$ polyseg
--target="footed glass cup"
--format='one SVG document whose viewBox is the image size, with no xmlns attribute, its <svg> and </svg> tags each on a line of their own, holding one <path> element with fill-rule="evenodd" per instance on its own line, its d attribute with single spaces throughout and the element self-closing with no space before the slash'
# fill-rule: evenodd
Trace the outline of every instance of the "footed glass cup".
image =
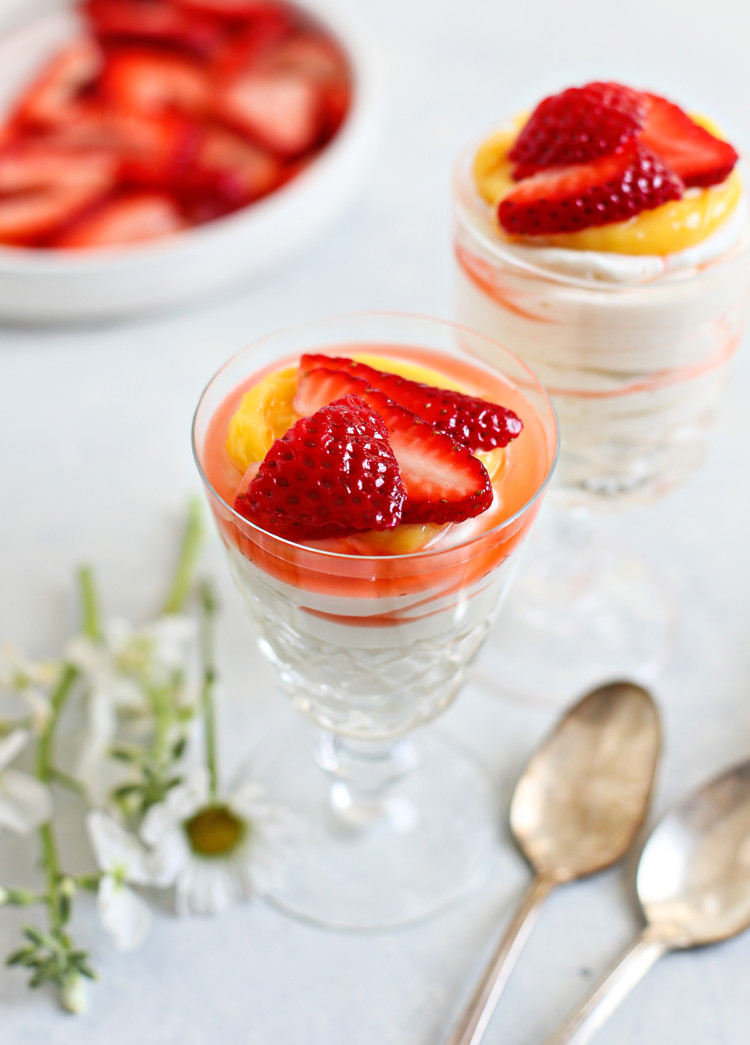
<svg viewBox="0 0 750 1045">
<path fill-rule="evenodd" d="M 686 479 L 703 461 L 710 432 L 736 349 L 744 333 L 750 290 L 750 224 L 737 228 L 737 238 L 717 260 L 643 276 L 639 283 L 618 283 L 607 277 L 589 253 L 587 276 L 575 275 L 535 260 L 535 248 L 515 246 L 498 238 L 493 210 L 476 193 L 471 172 L 476 144 L 461 157 L 454 178 L 454 232 L 457 319 L 511 349 L 533 369 L 550 393 L 561 427 L 561 452 L 549 503 L 557 509 L 535 535 L 536 551 L 528 570 L 522 570 L 503 619 L 503 640 L 517 652 L 515 663 L 522 673 L 508 688 L 564 696 L 601 677 L 624 672 L 652 676 L 669 656 L 675 625 L 672 599 L 655 569 L 626 549 L 601 539 L 593 517 L 603 512 L 647 505 Z"/>
<path fill-rule="evenodd" d="M 492 348 L 499 375 L 479 361 L 488 351 L 484 337 L 446 323 L 400 315 L 364 314 L 315 323 L 263 338 L 232 359 L 210 382 L 196 410 L 193 435 L 195 457 L 233 575 L 247 603 L 264 654 L 277 669 L 280 690 L 308 722 L 287 730 L 262 751 L 254 767 L 274 798 L 300 815 L 296 857 L 268 897 L 290 913 L 330 926 L 364 928 L 392 925 L 422 918 L 455 898 L 477 875 L 493 847 L 499 820 L 489 778 L 470 753 L 430 730 L 414 733 L 444 711 L 455 697 L 511 579 L 517 551 L 535 518 L 557 455 L 557 429 L 554 411 L 541 385 L 522 363 L 498 346 Z M 448 374 L 474 392 L 497 394 L 524 419 L 524 430 L 516 442 L 517 480 L 506 488 L 510 510 L 490 530 L 474 524 L 431 547 L 408 554 L 351 554 L 292 543 L 264 531 L 235 512 L 217 469 L 214 425 L 226 424 L 248 385 L 268 371 L 296 361 L 303 352 L 391 354 Z"/>
</svg>

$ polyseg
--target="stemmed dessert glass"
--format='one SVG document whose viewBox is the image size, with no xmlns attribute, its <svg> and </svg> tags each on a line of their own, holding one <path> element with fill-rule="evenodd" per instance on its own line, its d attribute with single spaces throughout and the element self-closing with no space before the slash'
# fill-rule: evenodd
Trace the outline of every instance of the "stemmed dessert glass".
<svg viewBox="0 0 750 1045">
<path fill-rule="evenodd" d="M 521 573 L 503 617 L 499 648 L 512 648 L 516 654 L 502 685 L 508 691 L 565 698 L 581 686 L 622 671 L 651 679 L 669 658 L 677 631 L 674 601 L 657 564 L 647 564 L 632 551 L 603 537 L 594 522 L 596 514 L 648 504 L 681 482 L 702 462 L 714 417 L 745 323 L 750 287 L 750 227 L 746 215 L 734 242 L 714 261 L 650 275 L 635 283 L 616 283 L 598 269 L 596 255 L 588 255 L 575 270 L 566 269 L 562 251 L 555 252 L 555 267 L 539 259 L 537 248 L 512 245 L 498 237 L 493 210 L 478 196 L 471 176 L 476 143 L 461 156 L 454 178 L 454 241 L 457 275 L 455 310 L 458 319 L 508 347 L 533 369 L 549 390 L 561 427 L 561 455 L 550 497 L 550 512 L 535 535 L 532 561 Z"/>
<path fill-rule="evenodd" d="M 476 759 L 449 738 L 421 728 L 447 708 L 457 694 L 511 578 L 517 551 L 536 515 L 557 457 L 557 427 L 554 411 L 539 381 L 513 355 L 477 334 L 446 323 L 401 315 L 364 314 L 313 323 L 263 338 L 231 359 L 209 383 L 197 407 L 192 434 L 195 458 L 234 578 L 252 615 L 262 651 L 277 669 L 279 688 L 304 719 L 262 749 L 253 767 L 272 797 L 298 814 L 297 857 L 268 895 L 288 912 L 327 925 L 364 928 L 398 924 L 423 917 L 455 898 L 475 877 L 493 848 L 498 822 L 491 783 Z M 304 353 L 395 355 L 451 375 L 473 394 L 491 395 L 520 415 L 525 427 L 507 456 L 504 492 L 508 513 L 491 529 L 454 527 L 447 538 L 410 554 L 348 554 L 297 544 L 266 532 L 238 514 L 221 486 L 221 465 L 213 458 L 212 425 L 226 425 L 246 389 L 270 370 L 294 363 Z M 491 354 L 494 370 L 479 360 Z"/>
</svg>

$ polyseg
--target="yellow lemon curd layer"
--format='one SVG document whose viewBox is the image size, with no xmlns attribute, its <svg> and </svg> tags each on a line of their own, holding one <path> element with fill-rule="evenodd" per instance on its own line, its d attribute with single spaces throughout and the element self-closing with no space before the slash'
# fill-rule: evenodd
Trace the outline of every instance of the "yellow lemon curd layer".
<svg viewBox="0 0 750 1045">
<path fill-rule="evenodd" d="M 498 225 L 499 234 L 509 242 L 532 242 L 561 248 L 635 255 L 668 255 L 696 246 L 710 236 L 731 214 L 740 199 L 742 188 L 739 173 L 735 170 L 723 183 L 703 189 L 688 189 L 683 199 L 668 202 L 649 211 L 644 211 L 630 219 L 568 233 L 531 237 L 512 237 Z M 512 167 L 508 155 L 524 123 L 521 119 L 511 129 L 495 133 L 481 144 L 474 158 L 473 173 L 476 188 L 483 200 L 495 208 L 504 197 L 520 184 L 512 178 Z M 693 119 L 719 138 L 721 133 L 708 119 L 693 114 Z"/>
<path fill-rule="evenodd" d="M 300 417 L 294 410 L 293 402 L 298 386 L 298 366 L 291 366 L 268 374 L 244 395 L 237 410 L 230 420 L 226 444 L 227 452 L 234 463 L 244 472 L 252 465 L 262 461 L 275 440 L 282 437 Z M 394 530 L 368 533 L 368 542 L 394 554 L 406 554 L 426 547 L 446 526 L 433 524 L 401 524 Z M 463 391 L 460 384 L 434 370 L 404 361 L 367 354 L 355 354 L 353 358 L 372 367 L 432 386 Z M 483 462 L 493 483 L 500 475 L 505 463 L 504 449 L 500 448 L 491 451 L 478 451 L 474 454 Z"/>
</svg>

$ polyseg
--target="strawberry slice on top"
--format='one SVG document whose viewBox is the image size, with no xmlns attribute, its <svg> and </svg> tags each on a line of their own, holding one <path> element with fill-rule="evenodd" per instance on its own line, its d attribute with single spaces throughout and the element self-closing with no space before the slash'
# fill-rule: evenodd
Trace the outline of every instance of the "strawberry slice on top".
<svg viewBox="0 0 750 1045">
<path fill-rule="evenodd" d="M 582 163 L 616 152 L 627 142 L 633 139 L 644 126 L 645 108 L 643 96 L 639 92 L 615 83 L 594 82 L 581 87 L 574 87 L 544 99 L 536 108 L 523 128 L 509 154 L 509 158 L 514 164 L 513 177 L 518 181 L 545 169 Z"/>
<path fill-rule="evenodd" d="M 294 408 L 297 413 L 308 414 L 345 395 L 356 395 L 384 419 L 389 440 L 396 457 L 406 492 L 406 498 L 403 508 L 403 521 L 415 523 L 443 523 L 460 522 L 480 514 L 489 508 L 493 499 L 492 485 L 486 469 L 480 460 L 473 455 L 468 447 L 458 443 L 450 436 L 433 428 L 430 423 L 402 407 L 383 392 L 368 385 L 366 380 L 342 372 L 319 368 L 300 373 Z"/>
<path fill-rule="evenodd" d="M 366 364 L 344 357 L 333 357 L 322 354 L 307 354 L 302 356 L 300 363 L 300 374 L 318 368 L 340 371 L 364 380 L 373 388 L 380 390 L 402 407 L 429 422 L 432 427 L 450 436 L 473 450 L 489 450 L 506 445 L 520 434 L 523 426 L 519 417 L 512 411 L 504 407 L 458 391 L 439 388 L 405 378 L 399 375 L 378 370 Z"/>
<path fill-rule="evenodd" d="M 514 235 L 539 235 L 574 232 L 583 229 L 626 220 L 641 212 L 683 197 L 682 180 L 652 152 L 634 140 L 618 152 L 583 164 L 546 170 L 520 182 L 517 187 L 501 200 L 498 209 L 498 217 L 503 229 Z"/>
<path fill-rule="evenodd" d="M 738 160 L 738 154 L 731 144 L 716 137 L 689 117 L 680 107 L 657 95 L 643 94 L 646 117 L 645 125 L 640 135 L 641 142 L 659 156 L 661 160 L 679 176 L 687 187 L 696 186 L 705 187 L 723 182 L 730 174 Z"/>
<path fill-rule="evenodd" d="M 248 483 L 242 483 L 234 505 L 236 511 L 251 522 L 285 539 L 300 541 L 345 536 L 364 531 L 393 529 L 401 520 L 405 491 L 394 453 L 388 441 L 385 424 L 379 414 L 356 396 L 346 395 L 297 421 L 281 439 L 276 440 Z"/>
</svg>

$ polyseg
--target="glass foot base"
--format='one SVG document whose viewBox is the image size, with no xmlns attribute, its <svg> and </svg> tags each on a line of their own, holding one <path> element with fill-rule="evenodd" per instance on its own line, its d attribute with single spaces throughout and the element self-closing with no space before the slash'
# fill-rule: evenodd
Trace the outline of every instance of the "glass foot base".
<svg viewBox="0 0 750 1045">
<path fill-rule="evenodd" d="M 326 758 L 315 752 L 316 731 L 302 721 L 282 731 L 251 761 L 254 774 L 266 784 L 269 800 L 284 805 L 297 816 L 300 824 L 294 855 L 278 882 L 265 893 L 266 898 L 286 913 L 323 926 L 342 929 L 379 929 L 421 920 L 449 904 L 481 878 L 496 845 L 500 819 L 491 779 L 470 753 L 433 731 L 402 742 L 414 747 L 409 766 L 380 803 L 378 816 L 355 816 L 341 799 L 342 785 L 318 764 Z"/>
<path fill-rule="evenodd" d="M 521 564 L 513 586 L 471 674 L 475 683 L 500 695 L 556 704 L 568 703 L 590 687 L 623 676 L 649 686 L 670 661 L 676 649 L 679 614 L 668 578 L 631 550 L 593 532 L 573 518 L 561 526 L 538 530 L 529 540 L 528 556 Z"/>
</svg>

